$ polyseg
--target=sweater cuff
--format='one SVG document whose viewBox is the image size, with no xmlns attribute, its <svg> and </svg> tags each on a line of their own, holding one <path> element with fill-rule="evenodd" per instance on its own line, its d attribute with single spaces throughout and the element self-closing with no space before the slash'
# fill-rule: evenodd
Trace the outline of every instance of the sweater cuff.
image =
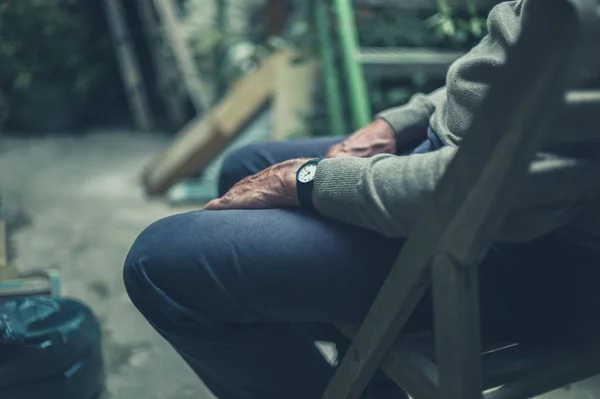
<svg viewBox="0 0 600 399">
<path fill-rule="evenodd" d="M 374 118 L 380 119 L 386 122 L 395 131 L 397 150 L 402 151 L 418 144 L 423 141 L 426 137 L 427 128 L 429 121 L 427 117 L 423 118 L 416 115 L 414 109 L 407 107 L 399 107 L 386 110 L 379 113 Z"/>
<path fill-rule="evenodd" d="M 406 123 L 406 116 L 401 112 L 400 107 L 395 108 L 391 108 L 381 112 L 375 115 L 375 119 L 381 119 L 390 125 L 396 134 L 402 130 Z"/>
<path fill-rule="evenodd" d="M 356 214 L 355 212 L 360 206 L 360 183 L 362 174 L 364 169 L 369 163 L 369 159 L 354 157 L 341 157 L 339 158 L 325 159 L 318 164 L 314 182 L 313 191 L 316 200 L 317 210 L 325 216 L 335 219 L 342 220 L 347 219 L 348 215 Z"/>
</svg>

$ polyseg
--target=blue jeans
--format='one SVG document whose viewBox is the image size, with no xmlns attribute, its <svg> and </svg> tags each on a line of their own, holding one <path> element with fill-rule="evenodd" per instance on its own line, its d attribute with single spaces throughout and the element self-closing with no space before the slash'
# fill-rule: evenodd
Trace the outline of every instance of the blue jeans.
<svg viewBox="0 0 600 399">
<path fill-rule="evenodd" d="M 387 238 L 377 233 L 294 209 L 196 211 L 173 216 L 157 221 L 142 232 L 133 245 L 125 262 L 124 281 L 131 300 L 152 326 L 168 341 L 219 399 L 319 399 L 335 370 L 323 357 L 314 345 L 315 340 L 334 341 L 342 354 L 349 343 L 327 323 L 332 322 L 360 323 L 399 253 L 404 240 Z M 540 268 L 530 267 L 534 263 L 543 264 L 544 271 L 557 269 L 566 258 L 555 255 L 557 245 L 542 242 L 537 244 L 518 244 L 497 246 L 482 262 L 480 283 L 483 332 L 485 336 L 511 332 L 510 328 L 532 320 L 531 307 L 541 302 L 528 297 L 530 285 L 537 282 Z M 328 148 L 341 139 L 320 138 L 278 143 L 257 144 L 234 152 L 224 161 L 219 190 L 223 194 L 236 182 L 273 164 L 292 158 L 322 156 Z M 401 391 L 379 373 L 369 385 L 368 392 L 372 398 L 398 398 Z M 416 330 L 432 328 L 431 302 L 427 294 L 405 329 Z M 545 313 L 536 308 L 535 315 Z"/>
</svg>

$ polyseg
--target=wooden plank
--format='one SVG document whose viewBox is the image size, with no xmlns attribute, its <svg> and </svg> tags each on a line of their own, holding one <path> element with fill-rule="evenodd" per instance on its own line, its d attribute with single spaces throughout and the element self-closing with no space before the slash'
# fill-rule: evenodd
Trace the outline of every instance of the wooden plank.
<svg viewBox="0 0 600 399">
<path fill-rule="evenodd" d="M 176 181 L 184 177 L 188 177 L 207 165 L 234 136 L 244 124 L 248 122 L 266 103 L 270 98 L 273 92 L 273 76 L 275 55 L 264 61 L 255 73 L 244 78 L 232 87 L 230 91 L 218 105 L 204 116 L 198 117 L 186 125 L 167 149 L 155 157 L 145 169 L 143 175 L 143 180 L 147 193 L 151 195 L 162 194 Z"/>
<path fill-rule="evenodd" d="M 198 115 L 209 110 L 210 104 L 205 87 L 191 52 L 185 38 L 182 33 L 180 27 L 181 23 L 178 20 L 175 5 L 172 0 L 154 0 L 154 4 L 166 33 L 178 66 L 184 81 L 191 100 Z"/>
<path fill-rule="evenodd" d="M 388 64 L 400 67 L 406 65 L 415 65 L 425 67 L 432 65 L 442 65 L 447 67 L 465 54 L 465 51 L 460 51 L 444 49 L 426 48 L 411 48 L 395 47 L 376 48 L 362 47 L 356 56 L 358 62 L 365 64 Z"/>
<path fill-rule="evenodd" d="M 455 259 L 459 265 L 472 266 L 480 259 L 505 216 L 520 177 L 525 171 L 540 135 L 542 122 L 553 116 L 553 111 L 559 104 L 567 83 L 572 83 L 564 71 L 575 50 L 574 25 L 573 15 L 564 15 L 564 4 L 560 1 L 532 0 L 529 23 L 525 25 L 519 41 L 510 53 L 505 66 L 499 72 L 496 81 L 475 117 L 462 146 L 449 166 L 434 195 L 423 207 L 423 220 L 416 225 L 386 280 L 324 395 L 323 399 L 358 399 L 423 294 L 430 281 L 430 267 L 434 254 L 440 253 Z M 440 376 L 440 393 L 443 398 L 446 392 L 454 393 L 460 391 L 464 378 L 456 383 Z M 436 348 L 439 362 L 443 366 L 452 363 L 446 358 L 455 352 L 450 347 Z M 450 290 L 458 293 L 461 287 L 455 286 Z M 440 370 L 441 375 L 450 371 Z"/>
<path fill-rule="evenodd" d="M 464 55 L 464 52 L 451 50 L 418 48 L 361 48 L 357 55 L 357 59 L 363 66 L 364 71 L 369 75 L 381 78 L 398 77 L 409 77 L 415 74 L 425 74 L 437 77 L 445 77 L 451 64 Z"/>
<path fill-rule="evenodd" d="M 7 254 L 8 239 L 6 221 L 4 218 L 3 210 L 2 197 L 0 197 L 0 282 L 6 281 L 15 278 L 17 274 L 15 269 L 8 264 L 8 252 Z"/>
<path fill-rule="evenodd" d="M 14 280 L 4 281 L 0 282 L 0 297 L 24 296 L 35 295 L 50 295 L 52 291 L 51 285 L 49 279 L 39 278 L 30 278 L 32 279 Z"/>
<path fill-rule="evenodd" d="M 312 106 L 313 83 L 314 85 L 318 64 L 314 58 L 308 58 L 295 51 L 285 51 L 277 56 L 275 70 L 275 88 L 273 110 L 273 140 L 283 140 L 293 137 L 299 137 L 308 136 L 310 127 L 308 121 L 309 114 Z"/>
<path fill-rule="evenodd" d="M 140 17 L 142 24 L 143 31 L 154 66 L 157 84 L 161 98 L 167 111 L 171 124 L 177 128 L 181 127 L 185 121 L 185 109 L 187 100 L 187 96 L 181 84 L 177 67 L 173 59 L 169 56 L 170 50 L 165 44 L 165 39 L 160 29 L 157 17 L 154 9 L 152 3 L 146 0 L 137 0 L 137 4 Z"/>
<path fill-rule="evenodd" d="M 137 60 L 134 51 L 122 6 L 119 0 L 104 0 L 104 4 L 110 31 L 120 68 L 135 126 L 141 130 L 150 130 L 153 126 L 153 119 L 150 111 L 145 87 Z"/>
<path fill-rule="evenodd" d="M 353 0 L 354 6 L 386 7 L 405 10 L 418 11 L 433 11 L 437 10 L 437 5 L 436 0 Z M 476 3 L 477 8 L 481 10 L 488 10 L 495 5 L 501 2 L 503 0 L 478 0 Z M 455 10 L 466 9 L 467 5 L 467 0 L 449 0 L 449 5 Z"/>
</svg>

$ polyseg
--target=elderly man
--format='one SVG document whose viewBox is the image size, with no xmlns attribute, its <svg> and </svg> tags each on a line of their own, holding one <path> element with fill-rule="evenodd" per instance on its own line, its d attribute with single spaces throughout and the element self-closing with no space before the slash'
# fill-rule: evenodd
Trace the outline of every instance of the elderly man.
<svg viewBox="0 0 600 399">
<path fill-rule="evenodd" d="M 417 219 L 423 199 L 431 194 L 460 143 L 477 108 L 519 34 L 522 21 L 526 17 L 528 0 L 497 4 L 488 17 L 489 35 L 449 69 L 446 86 L 428 95 L 417 95 L 406 105 L 380 113 L 372 123 L 344 140 L 326 138 L 254 145 L 232 153 L 224 163 L 220 181 L 220 197 L 201 210 L 170 217 L 152 224 L 136 239 L 125 263 L 124 280 L 132 301 L 152 326 L 168 341 L 212 391 L 221 399 L 307 399 L 320 397 L 335 370 L 313 344 L 316 339 L 335 341 L 342 353 L 347 343 L 327 327 L 327 322 L 360 323 Z M 547 155 L 538 154 L 527 187 L 499 233 L 498 242 L 483 261 L 481 279 L 483 333 L 487 337 L 525 332 L 535 325 L 553 329 L 560 328 L 558 311 L 566 309 L 560 316 L 576 313 L 554 294 L 567 277 L 563 271 L 565 264 L 593 264 L 594 252 L 565 239 L 561 229 L 588 208 L 588 201 L 574 201 L 560 189 L 539 208 L 526 199 L 540 187 L 561 182 L 546 178 L 552 168 Z M 366 398 L 398 398 L 401 392 L 379 373 L 367 388 Z M 412 330 L 431 327 L 431 304 L 425 298 L 406 327 Z"/>
</svg>

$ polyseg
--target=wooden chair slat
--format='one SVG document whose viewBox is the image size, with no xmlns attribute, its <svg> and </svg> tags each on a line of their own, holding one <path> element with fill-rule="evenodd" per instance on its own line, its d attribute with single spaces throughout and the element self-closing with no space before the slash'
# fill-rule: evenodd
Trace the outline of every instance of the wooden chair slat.
<svg viewBox="0 0 600 399">
<path fill-rule="evenodd" d="M 498 389 L 485 394 L 484 399 L 524 399 L 531 398 L 593 376 L 600 372 L 600 341 L 596 335 L 580 341 L 576 339 L 566 344 L 560 345 L 556 344 L 546 347 L 523 349 L 523 356 L 512 359 L 507 359 L 504 363 L 505 372 L 511 364 L 522 363 L 520 372 L 515 375 L 505 374 L 503 379 L 508 380 L 510 376 L 513 380 L 506 383 Z M 495 365 L 498 369 L 502 370 L 502 360 L 498 359 L 490 359 L 490 363 Z"/>
</svg>

